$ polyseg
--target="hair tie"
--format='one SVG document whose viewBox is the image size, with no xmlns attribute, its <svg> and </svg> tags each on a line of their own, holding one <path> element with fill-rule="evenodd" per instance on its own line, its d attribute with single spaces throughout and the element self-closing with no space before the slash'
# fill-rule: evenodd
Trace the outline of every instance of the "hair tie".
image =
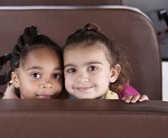
<svg viewBox="0 0 168 138">
<path fill-rule="evenodd" d="M 100 27 L 97 25 L 93 23 L 88 23 L 84 26 L 83 30 L 93 31 L 100 32 Z"/>
</svg>

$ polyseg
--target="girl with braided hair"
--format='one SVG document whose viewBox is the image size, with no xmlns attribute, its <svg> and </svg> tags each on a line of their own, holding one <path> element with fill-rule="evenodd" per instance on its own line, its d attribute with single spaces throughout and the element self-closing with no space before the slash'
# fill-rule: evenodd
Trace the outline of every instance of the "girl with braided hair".
<svg viewBox="0 0 168 138">
<path fill-rule="evenodd" d="M 148 100 L 148 96 L 144 95 L 140 95 L 133 87 L 129 85 L 131 73 L 131 68 L 127 59 L 115 44 L 108 38 L 104 34 L 100 33 L 98 26 L 94 24 L 88 23 L 82 29 L 78 29 L 75 33 L 71 34 L 67 39 L 63 51 L 64 67 L 65 87 L 71 98 L 86 99 L 93 99 L 97 98 L 104 99 L 121 99 L 128 103 L 134 103 L 138 101 L 143 102 L 141 101 Z"/>
<path fill-rule="evenodd" d="M 12 89 L 9 91 L 15 91 L 21 100 L 22 99 L 50 99 L 57 98 L 59 97 L 63 87 L 62 56 L 62 49 L 53 41 L 47 36 L 39 33 L 36 27 L 32 26 L 31 27 L 27 27 L 25 28 L 23 33 L 18 39 L 17 43 L 14 47 L 13 50 L 10 55 L 10 58 L 6 58 L 6 62 L 0 62 L 1 63 L 3 63 L 1 65 L 5 64 L 10 59 L 11 71 L 8 73 L 12 73 L 10 75 L 4 75 L 0 77 L 6 77 L 8 76 L 8 78 L 4 78 L 5 82 L 2 83 L 4 83 L 8 82 L 11 78 L 12 85 L 10 89 Z M 4 95 L 3 99 L 8 98 L 6 97 L 9 97 Z"/>
</svg>

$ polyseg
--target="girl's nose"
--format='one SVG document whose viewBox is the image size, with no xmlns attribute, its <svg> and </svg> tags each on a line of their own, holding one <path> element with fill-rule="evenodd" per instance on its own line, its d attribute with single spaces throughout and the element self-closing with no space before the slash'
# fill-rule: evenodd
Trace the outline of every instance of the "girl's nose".
<svg viewBox="0 0 168 138">
<path fill-rule="evenodd" d="M 45 82 L 41 83 L 41 88 L 53 88 L 53 83 L 49 82 Z"/>
<path fill-rule="evenodd" d="M 89 82 L 89 78 L 78 78 L 77 81 L 77 83 L 85 83 Z"/>
<path fill-rule="evenodd" d="M 75 74 L 77 75 L 76 78 L 77 76 L 76 81 L 78 83 L 86 83 L 90 81 L 89 78 L 89 77 L 88 73 L 84 70 L 81 70 L 77 73 L 79 74 Z"/>
</svg>

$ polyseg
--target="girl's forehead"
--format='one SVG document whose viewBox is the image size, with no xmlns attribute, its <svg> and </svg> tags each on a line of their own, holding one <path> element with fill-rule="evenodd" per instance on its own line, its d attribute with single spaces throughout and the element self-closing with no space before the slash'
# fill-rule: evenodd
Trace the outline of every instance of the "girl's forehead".
<svg viewBox="0 0 168 138">
<path fill-rule="evenodd" d="M 107 46 L 106 48 L 105 44 L 102 43 L 98 41 L 96 42 L 91 44 L 84 42 L 83 43 L 71 44 L 72 45 L 68 46 L 69 47 L 64 50 L 65 51 L 70 51 L 68 50 L 77 51 L 82 50 L 80 51 L 84 50 L 87 51 L 88 49 L 88 53 L 91 49 L 96 49 L 106 52 L 107 50 Z"/>
<path fill-rule="evenodd" d="M 58 52 L 53 49 L 45 46 L 46 47 L 37 47 L 30 50 L 27 54 L 27 56 L 36 55 L 41 56 L 39 55 L 44 55 L 44 56 L 49 53 L 51 53 L 57 55 L 59 55 L 56 53 Z"/>
<path fill-rule="evenodd" d="M 89 62 L 94 61 L 98 61 L 102 62 L 107 61 L 107 59 L 106 52 L 103 51 L 105 50 L 101 48 L 96 46 L 93 46 L 89 47 L 77 47 L 73 49 L 70 49 L 64 52 L 64 62 L 65 64 L 70 62 L 71 63 L 73 62 L 74 63 Z"/>
<path fill-rule="evenodd" d="M 52 59 L 56 61 L 59 60 L 57 61 L 61 60 L 58 54 L 56 54 L 56 52 L 50 49 L 45 47 L 44 49 L 44 47 L 42 48 L 34 49 L 30 51 L 24 59 L 20 61 L 22 65 L 26 64 L 26 63 L 35 61 L 39 61 L 43 60 L 41 61 L 48 60 L 46 61 L 52 60 Z"/>
<path fill-rule="evenodd" d="M 86 43 L 77 44 L 73 47 L 64 51 L 64 62 L 66 63 L 71 62 L 82 61 L 80 62 L 88 60 L 89 61 L 93 60 L 96 61 L 108 62 L 111 65 L 113 61 L 112 57 L 109 55 L 111 55 L 109 50 L 105 44 L 101 42 L 100 43 L 99 41 L 91 45 L 87 45 Z"/>
</svg>

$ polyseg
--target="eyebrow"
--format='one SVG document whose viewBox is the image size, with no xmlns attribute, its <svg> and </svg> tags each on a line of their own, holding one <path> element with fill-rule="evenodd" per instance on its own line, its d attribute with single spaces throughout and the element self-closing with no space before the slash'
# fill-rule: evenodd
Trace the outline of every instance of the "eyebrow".
<svg viewBox="0 0 168 138">
<path fill-rule="evenodd" d="M 84 65 L 97 64 L 104 65 L 100 62 L 94 61 L 90 61 L 85 63 L 84 64 Z M 68 64 L 63 67 L 65 68 L 69 66 L 75 66 L 75 64 Z"/>
<path fill-rule="evenodd" d="M 43 68 L 39 66 L 33 66 L 29 68 L 28 67 L 27 71 L 32 70 L 38 69 L 39 70 L 43 70 Z M 62 70 L 62 68 L 60 67 L 55 67 L 54 70 Z"/>
</svg>

